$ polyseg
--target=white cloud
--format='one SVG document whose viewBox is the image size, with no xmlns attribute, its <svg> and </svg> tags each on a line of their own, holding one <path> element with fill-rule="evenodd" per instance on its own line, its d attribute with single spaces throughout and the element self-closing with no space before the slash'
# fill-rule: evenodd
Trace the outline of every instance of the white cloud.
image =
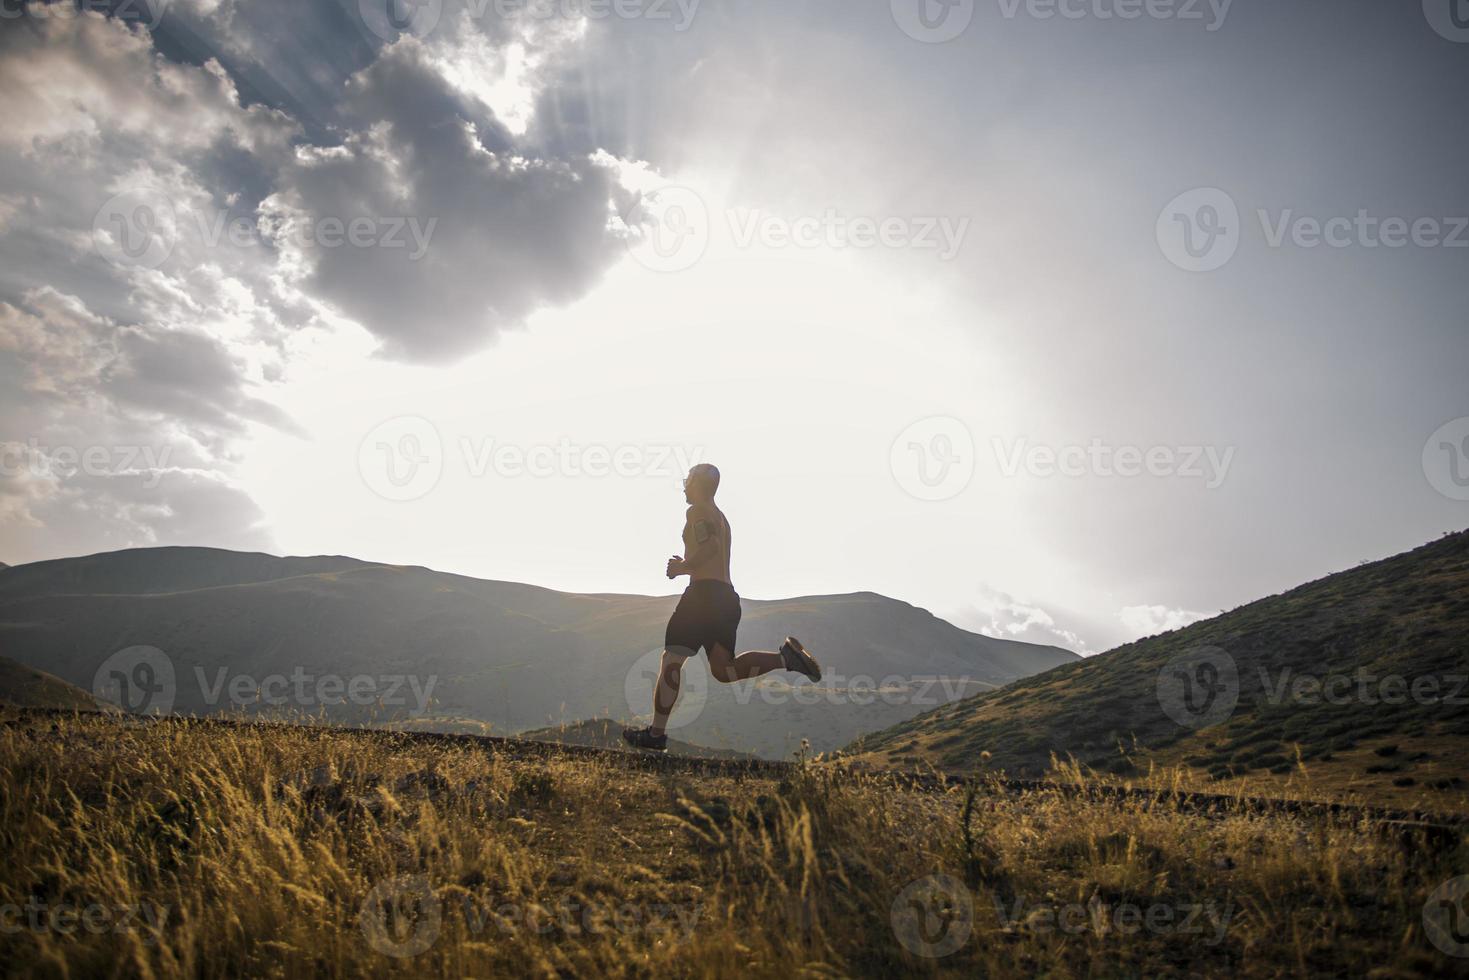
<svg viewBox="0 0 1469 980">
<path fill-rule="evenodd" d="M 1218 614 L 1176 609 L 1161 605 L 1137 605 L 1122 608 L 1118 613 L 1118 617 L 1125 627 L 1137 637 L 1149 636 L 1168 631 L 1179 629 Z"/>
<path fill-rule="evenodd" d="M 956 617 L 956 621 L 989 636 L 1035 643 L 1058 645 L 1084 655 L 1093 652 L 1079 634 L 1058 624 L 1053 615 L 1040 606 L 1025 599 L 1016 597 L 983 584 L 979 591 L 979 597 L 971 607 Z"/>
</svg>

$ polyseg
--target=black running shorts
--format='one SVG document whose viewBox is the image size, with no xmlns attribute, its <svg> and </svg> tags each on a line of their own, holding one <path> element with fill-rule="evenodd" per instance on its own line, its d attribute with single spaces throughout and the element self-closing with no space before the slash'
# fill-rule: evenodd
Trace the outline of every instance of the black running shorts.
<svg viewBox="0 0 1469 980">
<path fill-rule="evenodd" d="M 730 583 L 712 580 L 695 581 L 685 590 L 666 628 L 664 649 L 693 655 L 703 648 L 710 651 L 717 643 L 733 654 L 735 650 L 737 628 L 741 618 L 740 598 Z"/>
</svg>

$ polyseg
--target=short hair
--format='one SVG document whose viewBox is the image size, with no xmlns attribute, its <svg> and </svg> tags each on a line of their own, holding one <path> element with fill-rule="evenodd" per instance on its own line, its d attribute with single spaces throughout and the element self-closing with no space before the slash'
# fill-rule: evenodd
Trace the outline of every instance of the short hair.
<svg viewBox="0 0 1469 980">
<path fill-rule="evenodd" d="M 711 495 L 716 492 L 720 484 L 721 474 L 717 467 L 708 463 L 700 463 L 690 469 L 688 478 L 691 482 L 697 480 L 708 484 Z"/>
</svg>

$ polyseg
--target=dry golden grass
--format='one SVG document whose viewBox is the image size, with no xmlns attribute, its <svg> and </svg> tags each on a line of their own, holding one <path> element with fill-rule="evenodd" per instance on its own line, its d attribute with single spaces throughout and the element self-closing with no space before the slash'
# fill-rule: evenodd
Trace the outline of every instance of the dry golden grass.
<svg viewBox="0 0 1469 980">
<path fill-rule="evenodd" d="M 0 802 L 6 860 L 0 883 L 0 963 L 13 975 L 44 976 L 900 976 L 1469 975 L 1469 960 L 1442 953 L 1425 934 L 1422 909 L 1434 889 L 1469 870 L 1465 845 L 1436 854 L 1403 845 L 1362 822 L 1237 815 L 1213 818 L 1133 803 L 1098 804 L 1056 792 L 931 791 L 818 762 L 777 774 L 702 775 L 646 768 L 618 758 L 496 751 L 466 742 L 414 743 L 360 732 L 146 723 L 97 716 L 60 718 L 0 713 Z M 90 909 L 94 922 L 68 922 L 65 909 Z M 947 894 L 930 886 L 946 874 Z"/>
</svg>

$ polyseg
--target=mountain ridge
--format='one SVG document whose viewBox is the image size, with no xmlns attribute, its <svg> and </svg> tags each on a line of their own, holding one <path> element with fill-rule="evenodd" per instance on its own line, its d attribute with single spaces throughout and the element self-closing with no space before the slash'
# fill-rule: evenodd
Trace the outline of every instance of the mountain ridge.
<svg viewBox="0 0 1469 980">
<path fill-rule="evenodd" d="M 223 710 L 265 711 L 220 687 L 241 678 L 245 691 L 266 689 L 263 680 L 285 674 L 409 677 L 424 682 L 422 714 L 487 725 L 506 733 L 598 717 L 635 715 L 651 700 L 651 674 L 644 662 L 657 648 L 677 597 L 576 593 L 338 556 L 289 557 L 168 546 L 30 563 L 0 572 L 0 639 L 17 659 L 90 691 L 106 657 L 139 646 L 163 650 L 177 687 L 170 708 L 200 714 Z M 813 704 L 802 704 L 803 691 L 751 682 L 733 688 L 708 683 L 704 657 L 694 658 L 686 672 L 693 688 L 708 687 L 707 702 L 681 738 L 709 746 L 782 757 L 808 738 L 818 750 L 836 748 L 863 730 L 881 727 L 976 685 L 993 687 L 1077 658 L 1067 650 L 973 634 L 901 600 L 862 593 L 745 601 L 741 647 L 775 648 L 786 633 L 798 635 L 826 658 L 832 677 Z M 889 686 L 889 703 L 857 704 L 843 678 L 918 679 L 956 679 L 949 689 Z M 339 720 L 361 722 L 371 713 L 365 708 Z"/>
</svg>

